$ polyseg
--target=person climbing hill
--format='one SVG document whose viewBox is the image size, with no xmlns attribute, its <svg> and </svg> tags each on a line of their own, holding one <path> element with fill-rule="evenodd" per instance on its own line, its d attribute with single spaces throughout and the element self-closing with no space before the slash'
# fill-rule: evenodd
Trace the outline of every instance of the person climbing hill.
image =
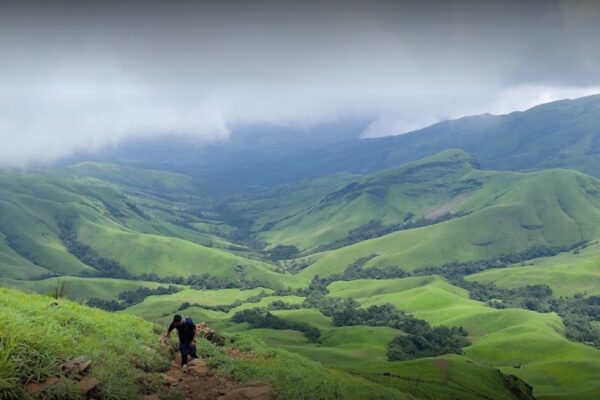
<svg viewBox="0 0 600 400">
<path fill-rule="evenodd" d="M 192 359 L 198 358 L 196 347 L 196 326 L 191 318 L 185 318 L 180 315 L 175 315 L 172 322 L 169 327 L 165 336 L 165 339 L 169 337 L 172 330 L 176 329 L 179 337 L 179 349 L 181 356 L 181 363 L 182 367 L 186 365 L 188 361 L 188 354 Z"/>
</svg>

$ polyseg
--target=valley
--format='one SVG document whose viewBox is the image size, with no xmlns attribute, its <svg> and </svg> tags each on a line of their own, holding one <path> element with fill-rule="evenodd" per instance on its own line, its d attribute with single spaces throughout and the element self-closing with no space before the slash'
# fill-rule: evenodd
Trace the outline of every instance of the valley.
<svg viewBox="0 0 600 400">
<path fill-rule="evenodd" d="M 33 315 L 48 321 L 73 320 L 83 332 L 94 332 L 90 349 L 67 349 L 60 338 L 35 331 L 53 351 L 42 371 L 25 371 L 13 362 L 17 350 L 2 350 L 0 361 L 0 393 L 20 393 L 19 384 L 52 375 L 53 361 L 82 354 L 97 360 L 99 346 L 112 348 L 108 361 L 94 369 L 98 379 L 108 382 L 106 398 L 133 398 L 141 393 L 134 387 L 120 393 L 124 380 L 134 380 L 132 372 L 121 372 L 118 352 L 149 374 L 165 369 L 155 337 L 178 313 L 206 323 L 228 341 L 227 347 L 255 354 L 246 360 L 232 358 L 202 341 L 203 357 L 241 381 L 264 380 L 286 399 L 314 398 L 449 399 L 596 399 L 600 394 L 600 302 L 600 272 L 598 268 L 600 229 L 600 180 L 580 169 L 493 170 L 463 149 L 448 148 L 426 157 L 375 171 L 346 170 L 274 185 L 241 187 L 181 171 L 98 161 L 27 172 L 7 170 L 0 172 L 0 284 L 2 291 L 6 335 Z M 130 329 L 127 324 L 138 326 L 137 344 L 153 348 L 151 359 L 138 360 L 113 339 Z M 48 295 L 60 302 L 57 313 L 43 309 L 50 300 Z"/>
</svg>

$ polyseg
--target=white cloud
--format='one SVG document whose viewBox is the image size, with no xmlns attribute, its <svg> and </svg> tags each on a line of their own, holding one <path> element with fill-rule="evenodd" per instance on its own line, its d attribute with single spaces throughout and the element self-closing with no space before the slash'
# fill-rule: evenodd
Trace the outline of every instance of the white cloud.
<svg viewBox="0 0 600 400">
<path fill-rule="evenodd" d="M 501 113 L 525 108 L 543 101 L 595 92 L 600 83 L 597 68 L 600 63 L 600 26 L 595 23 L 600 5 L 588 4 L 585 13 L 574 12 L 570 2 L 522 1 L 483 2 L 437 1 L 395 2 L 391 1 L 322 3 L 257 1 L 250 10 L 242 4 L 191 2 L 73 2 L 58 0 L 27 7 L 18 1 L 0 7 L 0 165 L 25 165 L 33 161 L 48 161 L 84 150 L 92 151 L 131 138 L 170 134 L 188 135 L 209 140 L 226 138 L 232 125 L 261 122 L 304 125 L 350 116 L 377 117 L 364 135 L 377 136 L 402 133 L 444 119 L 485 112 Z"/>
</svg>

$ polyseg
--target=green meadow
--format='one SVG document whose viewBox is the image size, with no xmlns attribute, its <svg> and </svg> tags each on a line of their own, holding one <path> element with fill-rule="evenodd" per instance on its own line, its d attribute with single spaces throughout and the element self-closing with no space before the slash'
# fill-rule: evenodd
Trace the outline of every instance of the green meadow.
<svg viewBox="0 0 600 400">
<path fill-rule="evenodd" d="M 487 270 L 483 272 L 471 275 L 466 279 L 486 283 L 493 283 L 501 287 L 514 288 L 529 284 L 545 284 L 551 287 L 556 296 L 572 296 L 579 293 L 589 295 L 600 295 L 600 274 L 598 270 L 600 263 L 600 247 L 597 242 L 581 250 L 577 250 L 552 257 L 541 258 L 507 268 Z"/>
</svg>

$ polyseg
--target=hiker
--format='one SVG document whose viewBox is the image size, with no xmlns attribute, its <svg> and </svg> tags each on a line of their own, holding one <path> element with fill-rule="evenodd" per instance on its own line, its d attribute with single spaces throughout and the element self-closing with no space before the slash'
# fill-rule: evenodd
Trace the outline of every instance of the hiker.
<svg viewBox="0 0 600 400">
<path fill-rule="evenodd" d="M 181 363 L 182 367 L 186 365 L 188 361 L 188 354 L 192 359 L 198 358 L 196 347 L 196 326 L 191 318 L 185 318 L 180 315 L 175 315 L 172 322 L 167 331 L 166 337 L 169 337 L 172 330 L 175 329 L 178 331 L 179 341 L 179 348 L 181 355 Z"/>
</svg>

